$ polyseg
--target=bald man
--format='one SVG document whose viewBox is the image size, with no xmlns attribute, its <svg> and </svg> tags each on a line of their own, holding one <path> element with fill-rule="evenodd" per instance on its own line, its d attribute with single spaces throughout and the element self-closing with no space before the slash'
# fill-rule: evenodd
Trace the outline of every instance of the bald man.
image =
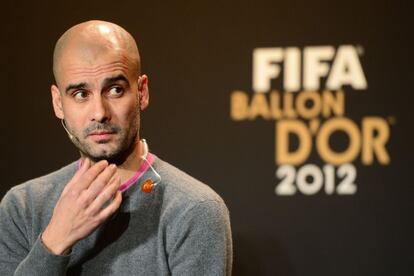
<svg viewBox="0 0 414 276">
<path fill-rule="evenodd" d="M 133 37 L 121 27 L 112 23 L 100 21 L 88 21 L 72 27 L 63 34 L 56 44 L 53 59 L 53 68 L 56 84 L 51 86 L 53 108 L 72 142 L 80 151 L 80 159 L 57 171 L 14 187 L 2 199 L 0 207 L 0 275 L 230 275 L 232 262 L 232 243 L 228 211 L 222 199 L 206 185 L 198 181 L 149 152 L 146 142 L 140 138 L 140 114 L 149 104 L 148 76 L 141 73 L 139 52 Z"/>
</svg>

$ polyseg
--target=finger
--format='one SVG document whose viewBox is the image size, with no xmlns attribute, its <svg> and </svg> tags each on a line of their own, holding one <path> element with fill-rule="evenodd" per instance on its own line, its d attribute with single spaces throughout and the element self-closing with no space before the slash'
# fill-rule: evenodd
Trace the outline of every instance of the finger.
<svg viewBox="0 0 414 276">
<path fill-rule="evenodd" d="M 102 160 L 97 163 L 96 163 L 84 172 L 72 186 L 71 189 L 75 194 L 79 194 L 84 190 L 88 188 L 91 184 L 98 176 L 108 165 L 108 163 L 106 160 Z"/>
<path fill-rule="evenodd" d="M 67 190 L 71 188 L 78 180 L 80 177 L 82 175 L 90 168 L 91 162 L 88 158 L 84 158 L 79 169 L 77 170 L 75 174 L 70 181 L 65 187 L 62 193 L 62 195 L 67 192 Z"/>
<path fill-rule="evenodd" d="M 112 199 L 113 200 L 116 193 L 117 192 L 121 182 L 119 176 L 115 176 L 111 181 L 105 188 L 95 199 L 90 205 L 87 211 L 87 213 L 95 215 L 96 214 L 100 212 L 105 205 L 106 204 Z"/>
<path fill-rule="evenodd" d="M 102 173 L 98 175 L 98 176 L 88 188 L 89 189 L 83 191 L 91 200 L 95 199 L 102 190 L 108 185 L 115 174 L 117 170 L 116 164 L 112 164 L 107 167 L 106 167 Z"/>
<path fill-rule="evenodd" d="M 76 182 L 79 178 L 82 175 L 90 168 L 91 162 L 89 158 L 85 158 L 81 164 L 81 165 L 74 177 L 72 179 Z"/>
<path fill-rule="evenodd" d="M 122 192 L 118 190 L 117 190 L 114 198 L 111 203 L 100 212 L 98 216 L 98 220 L 102 222 L 101 223 L 105 221 L 113 214 L 118 210 L 122 202 Z"/>
</svg>

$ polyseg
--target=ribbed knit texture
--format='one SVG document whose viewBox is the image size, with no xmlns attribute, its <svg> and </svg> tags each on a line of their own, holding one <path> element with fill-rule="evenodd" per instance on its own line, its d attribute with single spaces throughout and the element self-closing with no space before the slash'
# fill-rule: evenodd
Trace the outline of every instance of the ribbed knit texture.
<svg viewBox="0 0 414 276">
<path fill-rule="evenodd" d="M 153 166 L 162 177 L 162 181 L 148 195 L 140 190 L 141 183 L 149 178 L 157 179 L 150 169 L 133 186 L 123 193 L 123 202 L 120 208 L 112 218 L 85 239 L 77 243 L 69 256 L 59 256 L 51 254 L 42 244 L 39 237 L 49 222 L 55 205 L 64 187 L 74 174 L 77 168 L 75 162 L 53 173 L 27 182 L 11 189 L 2 200 L 0 206 L 0 275 L 156 275 L 230 275 L 232 263 L 232 242 L 228 211 L 222 199 L 209 187 L 160 159 L 156 158 Z"/>
</svg>

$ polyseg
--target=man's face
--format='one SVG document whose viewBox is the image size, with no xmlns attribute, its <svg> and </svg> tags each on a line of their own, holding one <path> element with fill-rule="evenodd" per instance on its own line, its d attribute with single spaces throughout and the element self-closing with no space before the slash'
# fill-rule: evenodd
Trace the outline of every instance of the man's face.
<svg viewBox="0 0 414 276">
<path fill-rule="evenodd" d="M 72 141 L 84 155 L 95 161 L 105 159 L 117 163 L 122 162 L 133 149 L 137 140 L 140 123 L 140 94 L 143 84 L 146 88 L 146 76 L 139 78 L 137 72 L 133 71 L 127 57 L 116 51 L 107 50 L 87 59 L 80 58 L 79 53 L 69 54 L 65 56 L 59 64 L 58 87 L 52 87 L 52 94 L 55 111 L 57 116 L 64 120 L 68 129 L 74 137 Z"/>
</svg>

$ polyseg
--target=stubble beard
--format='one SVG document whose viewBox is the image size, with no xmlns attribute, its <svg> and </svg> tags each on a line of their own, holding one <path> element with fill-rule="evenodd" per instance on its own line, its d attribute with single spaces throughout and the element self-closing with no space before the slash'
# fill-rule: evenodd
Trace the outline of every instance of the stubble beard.
<svg viewBox="0 0 414 276">
<path fill-rule="evenodd" d="M 91 159 L 95 163 L 105 159 L 111 164 L 121 165 L 127 159 L 129 155 L 133 153 L 137 145 L 137 139 L 139 136 L 139 129 L 140 123 L 139 112 L 132 117 L 136 117 L 131 122 L 130 127 L 124 129 L 116 125 L 109 123 L 96 123 L 92 124 L 85 129 L 84 129 L 80 139 L 78 135 L 73 139 L 71 139 L 73 143 L 78 149 L 84 157 Z M 102 140 L 97 143 L 93 142 L 87 140 L 90 133 L 96 130 L 104 130 L 113 132 L 113 139 L 116 141 L 106 140 Z M 107 144 L 110 143 L 115 143 L 114 147 L 107 149 L 100 149 L 98 144 Z"/>
</svg>

